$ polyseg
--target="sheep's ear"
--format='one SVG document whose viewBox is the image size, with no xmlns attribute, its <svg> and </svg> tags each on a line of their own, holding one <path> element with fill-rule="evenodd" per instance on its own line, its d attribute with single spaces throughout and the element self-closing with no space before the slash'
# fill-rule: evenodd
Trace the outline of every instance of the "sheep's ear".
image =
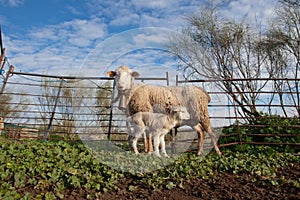
<svg viewBox="0 0 300 200">
<path fill-rule="evenodd" d="M 116 74 L 116 72 L 114 71 L 111 71 L 107 72 L 107 75 L 110 77 L 114 77 Z"/>
<path fill-rule="evenodd" d="M 134 71 L 130 73 L 132 74 L 131 75 L 135 78 L 139 77 L 140 75 L 138 72 Z"/>
</svg>

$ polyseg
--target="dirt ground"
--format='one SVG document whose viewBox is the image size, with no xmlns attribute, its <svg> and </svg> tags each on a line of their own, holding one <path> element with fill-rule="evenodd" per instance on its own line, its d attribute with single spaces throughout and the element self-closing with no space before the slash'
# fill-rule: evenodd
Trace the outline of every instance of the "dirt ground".
<svg viewBox="0 0 300 200">
<path fill-rule="evenodd" d="M 197 178 L 183 184 L 184 188 L 175 187 L 170 190 L 166 188 L 162 187 L 155 191 L 151 188 L 145 185 L 135 184 L 134 179 L 127 179 L 126 182 L 118 183 L 119 191 L 102 193 L 99 199 L 107 200 L 124 199 L 148 199 L 155 200 L 168 199 L 184 200 L 207 199 L 269 199 L 286 199 L 290 200 L 295 199 L 300 199 L 300 189 L 294 186 L 290 183 L 281 184 L 281 186 L 275 186 L 264 181 L 264 177 L 253 176 L 247 173 L 239 174 L 228 173 L 223 173 L 213 179 L 205 180 Z M 290 178 L 296 180 L 300 178 L 300 164 L 296 164 L 292 167 L 289 167 L 279 170 L 277 174 L 278 177 L 284 176 L 286 180 Z M 86 199 L 82 197 L 86 195 L 86 191 L 66 191 L 65 195 L 66 199 Z M 129 190 L 129 186 L 133 186 L 136 188 L 132 191 Z M 253 182 L 254 177 L 258 181 Z"/>
</svg>

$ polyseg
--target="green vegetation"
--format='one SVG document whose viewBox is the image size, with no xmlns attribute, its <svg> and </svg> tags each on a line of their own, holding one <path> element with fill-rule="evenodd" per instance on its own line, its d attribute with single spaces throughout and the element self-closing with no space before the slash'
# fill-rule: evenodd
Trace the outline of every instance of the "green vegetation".
<svg viewBox="0 0 300 200">
<path fill-rule="evenodd" d="M 299 118 L 286 118 L 279 116 L 269 116 L 265 115 L 258 118 L 252 120 L 246 124 L 233 125 L 229 127 L 222 130 L 222 136 L 218 142 L 221 144 L 226 144 L 231 142 L 235 142 L 239 141 L 247 143 L 263 143 L 274 144 L 274 148 L 282 152 L 295 152 L 299 151 L 299 147 L 292 144 L 300 144 L 300 122 Z M 233 150 L 238 150 L 241 148 L 237 145 L 230 148 Z M 243 144 L 244 148 L 247 145 Z M 240 135 L 237 134 L 240 133 Z"/>
<path fill-rule="evenodd" d="M 243 151 L 238 152 L 234 152 L 228 149 L 223 149 L 223 155 L 220 157 L 214 154 L 204 157 L 197 157 L 194 152 L 184 154 L 178 159 L 170 165 L 150 173 L 141 173 L 133 174 L 115 170 L 105 165 L 95 158 L 92 154 L 83 144 L 77 143 L 68 143 L 63 141 L 55 142 L 50 141 L 46 143 L 35 141 L 24 141 L 23 143 L 2 139 L 0 142 L 0 183 L 1 187 L 0 192 L 0 199 L 63 199 L 65 190 L 85 190 L 89 194 L 86 198 L 95 199 L 101 192 L 105 192 L 113 190 L 118 190 L 117 183 L 121 183 L 127 179 L 134 179 L 134 184 L 144 184 L 156 189 L 163 187 L 167 189 L 171 189 L 175 187 L 184 187 L 184 182 L 194 178 L 212 179 L 219 173 L 228 172 L 236 174 L 243 173 L 249 173 L 258 178 L 252 181 L 262 181 L 266 184 L 278 185 L 286 183 L 292 184 L 296 187 L 300 187 L 300 179 L 294 180 L 286 179 L 276 175 L 277 169 L 300 162 L 299 154 L 297 155 L 290 153 L 279 153 L 275 150 L 269 147 L 249 147 Z M 131 191 L 135 190 L 136 186 L 132 185 L 127 189 Z M 141 158 L 136 156 L 137 162 Z M 31 190 L 35 192 L 23 192 Z M 260 180 L 259 177 L 265 177 Z"/>
</svg>

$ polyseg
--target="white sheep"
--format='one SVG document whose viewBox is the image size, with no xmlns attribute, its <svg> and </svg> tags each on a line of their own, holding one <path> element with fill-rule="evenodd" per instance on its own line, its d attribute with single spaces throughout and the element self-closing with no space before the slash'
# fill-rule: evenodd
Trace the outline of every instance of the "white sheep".
<svg viewBox="0 0 300 200">
<path fill-rule="evenodd" d="M 132 145 L 135 153 L 138 154 L 137 146 L 137 142 L 139 138 L 143 135 L 145 138 L 146 133 L 153 135 L 154 145 L 154 155 L 159 156 L 160 158 L 159 145 L 161 148 L 161 152 L 165 157 L 169 157 L 166 152 L 165 145 L 165 135 L 173 128 L 180 125 L 183 119 L 189 119 L 190 117 L 185 107 L 181 106 L 170 106 L 168 110 L 167 109 L 167 114 L 159 113 L 142 112 L 138 112 L 131 116 L 126 119 L 132 126 L 134 130 L 132 133 L 133 138 L 132 139 Z"/>
<path fill-rule="evenodd" d="M 182 121 L 181 125 L 187 125 L 194 128 L 198 135 L 198 148 L 197 155 L 201 154 L 203 150 L 204 138 L 204 131 L 208 132 L 212 139 L 215 150 L 220 155 L 222 155 L 217 145 L 216 135 L 211 125 L 208 110 L 208 103 L 210 102 L 210 98 L 207 92 L 203 88 L 195 86 L 172 87 L 162 86 L 157 86 L 146 84 L 137 87 L 133 80 L 140 75 L 138 72 L 133 72 L 128 66 L 120 66 L 117 70 L 108 72 L 108 75 L 115 78 L 116 86 L 119 95 L 114 99 L 114 103 L 119 100 L 119 108 L 122 108 L 126 110 L 126 115 L 130 116 L 138 112 L 164 112 L 166 103 L 169 102 L 174 106 L 180 105 L 185 107 L 190 115 L 190 119 Z M 151 134 L 149 134 L 149 145 L 150 149 L 152 147 Z M 145 148 L 147 150 L 148 142 L 145 142 Z"/>
</svg>

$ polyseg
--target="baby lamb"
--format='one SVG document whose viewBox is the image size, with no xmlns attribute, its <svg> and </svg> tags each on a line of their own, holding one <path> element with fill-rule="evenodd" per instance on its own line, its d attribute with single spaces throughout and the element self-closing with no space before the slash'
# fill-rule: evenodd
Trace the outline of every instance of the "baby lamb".
<svg viewBox="0 0 300 200">
<path fill-rule="evenodd" d="M 134 129 L 131 133 L 133 137 L 132 140 L 132 146 L 135 153 L 137 154 L 139 153 L 137 149 L 137 141 L 142 135 L 146 138 L 146 134 L 152 134 L 154 142 L 154 155 L 160 157 L 159 148 L 160 144 L 162 154 L 166 157 L 169 157 L 166 152 L 165 145 L 165 141 L 164 137 L 172 128 L 180 126 L 182 120 L 186 120 L 190 118 L 190 116 L 185 107 L 181 106 L 170 106 L 167 111 L 167 114 L 160 113 L 140 112 L 134 114 L 127 119 Z"/>
</svg>

